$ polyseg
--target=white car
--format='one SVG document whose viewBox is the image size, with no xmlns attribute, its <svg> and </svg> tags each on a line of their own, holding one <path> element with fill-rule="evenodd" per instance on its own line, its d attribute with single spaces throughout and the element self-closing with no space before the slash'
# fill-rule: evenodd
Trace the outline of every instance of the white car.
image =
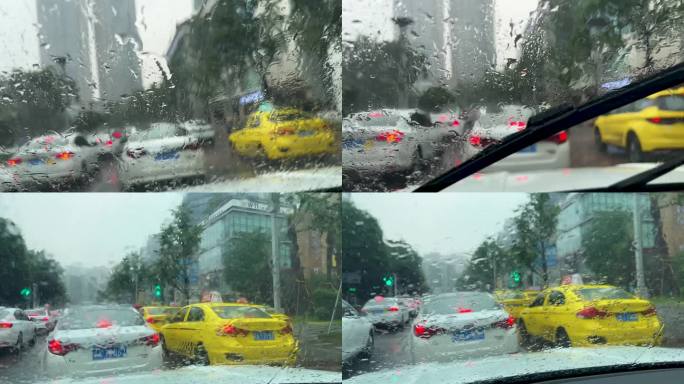
<svg viewBox="0 0 684 384">
<path fill-rule="evenodd" d="M 372 356 L 374 345 L 374 326 L 366 317 L 362 317 L 350 304 L 343 300 L 342 303 L 343 308 L 342 327 L 342 357 L 343 363 L 349 362 L 358 357 L 368 359 Z"/>
<path fill-rule="evenodd" d="M 519 351 L 516 322 L 495 300 L 490 294 L 482 292 L 458 292 L 437 295 L 424 302 L 419 314 L 412 324 L 410 340 L 410 350 L 413 362 L 438 361 L 450 361 L 461 358 L 469 358 L 514 353 Z"/>
<path fill-rule="evenodd" d="M 189 135 L 196 137 L 201 143 L 213 143 L 215 136 L 215 130 L 213 126 L 202 121 L 194 120 L 183 122 L 182 127 L 188 131 Z"/>
<path fill-rule="evenodd" d="M 9 348 L 18 353 L 26 346 L 32 346 L 36 341 L 36 326 L 28 317 L 22 309 L 14 308 L 0 307 L 0 348 Z"/>
<path fill-rule="evenodd" d="M 25 312 L 30 320 L 34 322 L 36 326 L 37 331 L 49 332 L 53 330 L 55 326 L 57 321 L 55 317 L 49 314 L 45 308 L 39 308 L 35 309 L 27 310 Z"/>
<path fill-rule="evenodd" d="M 43 355 L 43 366 L 48 377 L 69 376 L 79 376 L 114 375 L 125 372 L 136 371 L 147 371 L 162 368 L 162 350 L 159 334 L 152 329 L 135 309 L 129 306 L 89 306 L 73 308 L 61 318 L 54 331 L 48 338 Z"/>
<path fill-rule="evenodd" d="M 86 180 L 98 166 L 98 149 L 90 144 L 84 136 L 77 134 L 54 134 L 34 138 L 20 147 L 6 162 L 7 169 L 16 181 L 24 188 L 30 188 L 38 186 L 67 184 Z"/>
<path fill-rule="evenodd" d="M 136 129 L 129 137 L 128 141 L 124 147 L 119 173 L 121 182 L 125 189 L 136 184 L 141 184 L 178 179 L 203 177 L 205 173 L 204 162 L 204 152 L 197 138 L 190 135 L 187 130 L 173 123 L 152 123 L 148 129 L 144 130 Z"/>
<path fill-rule="evenodd" d="M 482 115 L 471 131 L 466 133 L 462 145 L 462 160 L 467 160 L 489 146 L 500 142 L 506 137 L 525 129 L 529 119 L 535 112 L 528 108 L 517 106 L 504 106 L 501 113 L 486 113 Z M 511 155 L 484 169 L 482 173 L 505 171 L 509 172 L 554 169 L 561 169 L 570 167 L 570 145 L 567 131 L 563 131 L 546 140 L 540 141 L 521 151 Z"/>
<path fill-rule="evenodd" d="M 343 120 L 342 129 L 342 139 L 343 169 L 355 172 L 360 176 L 379 174 L 396 174 L 409 175 L 417 171 L 426 171 L 437 161 L 444 146 L 444 141 L 450 133 L 450 125 L 438 124 L 427 126 L 421 126 L 409 120 L 413 110 L 383 110 L 381 111 L 354 114 Z"/>
<path fill-rule="evenodd" d="M 362 307 L 361 312 L 366 315 L 368 320 L 375 326 L 379 328 L 399 329 L 403 329 L 405 325 L 410 319 L 409 308 L 402 304 L 399 299 L 392 297 L 385 297 L 379 296 L 370 300 Z"/>
</svg>

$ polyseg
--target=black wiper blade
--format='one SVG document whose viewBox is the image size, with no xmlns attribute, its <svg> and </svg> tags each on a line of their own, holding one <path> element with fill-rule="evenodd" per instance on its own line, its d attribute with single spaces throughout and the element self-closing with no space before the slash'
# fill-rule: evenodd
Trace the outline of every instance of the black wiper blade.
<svg viewBox="0 0 684 384">
<path fill-rule="evenodd" d="M 641 192 L 646 190 L 650 182 L 662 176 L 667 174 L 680 166 L 684 165 L 684 156 L 678 156 L 666 162 L 616 183 L 608 187 L 594 190 L 587 190 L 582 192 Z M 681 191 L 681 186 L 676 189 Z"/>
<path fill-rule="evenodd" d="M 562 131 L 626 105 L 644 98 L 657 92 L 677 86 L 684 82 L 684 63 L 679 63 L 671 68 L 603 96 L 596 100 L 590 101 L 578 107 L 574 107 L 569 104 L 564 104 L 538 115 L 533 116 L 528 122 L 527 129 L 509 137 L 500 144 L 469 159 L 459 166 L 452 169 L 419 187 L 413 192 L 438 192 L 461 180 L 466 178 L 508 156 L 518 152 L 541 140 L 548 138 Z"/>
</svg>

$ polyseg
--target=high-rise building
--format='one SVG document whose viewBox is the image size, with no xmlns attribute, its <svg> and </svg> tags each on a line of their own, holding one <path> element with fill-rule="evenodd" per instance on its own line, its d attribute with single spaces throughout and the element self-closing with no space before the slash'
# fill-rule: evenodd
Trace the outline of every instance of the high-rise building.
<svg viewBox="0 0 684 384">
<path fill-rule="evenodd" d="M 430 74 L 427 81 L 433 84 L 441 84 L 457 87 L 462 84 L 474 83 L 481 80 L 486 70 L 494 65 L 496 56 L 494 18 L 494 0 L 449 0 L 409 1 L 395 0 L 394 17 L 399 32 L 398 39 L 407 38 L 411 43 L 412 47 L 427 57 L 430 67 Z"/>
<path fill-rule="evenodd" d="M 142 89 L 141 65 L 136 53 L 142 51 L 142 43 L 136 27 L 136 9 L 134 0 L 104 0 L 98 1 L 76 0 L 72 1 L 52 0 L 36 0 L 38 22 L 40 26 L 39 40 L 40 46 L 40 66 L 56 66 L 75 81 L 78 89 L 81 106 L 99 105 L 101 101 L 114 101 Z"/>
</svg>

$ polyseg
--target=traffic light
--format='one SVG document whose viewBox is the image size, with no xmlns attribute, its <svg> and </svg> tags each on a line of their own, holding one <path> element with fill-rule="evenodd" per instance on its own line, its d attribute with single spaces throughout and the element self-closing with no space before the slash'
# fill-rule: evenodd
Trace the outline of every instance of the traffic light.
<svg viewBox="0 0 684 384">
<path fill-rule="evenodd" d="M 30 288 L 23 288 L 20 292 L 20 294 L 24 297 L 28 297 L 30 296 L 32 292 Z"/>
<path fill-rule="evenodd" d="M 393 286 L 394 283 L 393 278 L 392 276 L 386 276 L 382 278 L 386 286 L 390 287 Z"/>
<path fill-rule="evenodd" d="M 513 271 L 511 274 L 512 279 L 514 283 L 519 283 L 521 281 L 521 277 L 519 272 L 517 271 Z"/>
<path fill-rule="evenodd" d="M 162 292 L 161 287 L 158 283 L 156 286 L 155 284 L 154 293 L 155 297 L 160 298 L 162 296 Z"/>
</svg>

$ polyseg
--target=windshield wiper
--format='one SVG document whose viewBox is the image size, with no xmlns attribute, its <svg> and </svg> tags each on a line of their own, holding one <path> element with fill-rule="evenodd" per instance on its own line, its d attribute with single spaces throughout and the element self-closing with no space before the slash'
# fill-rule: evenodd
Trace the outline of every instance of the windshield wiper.
<svg viewBox="0 0 684 384">
<path fill-rule="evenodd" d="M 657 92 L 671 88 L 684 83 L 684 63 L 680 63 L 666 70 L 577 107 L 566 103 L 530 118 L 527 124 L 527 129 L 510 136 L 499 144 L 486 149 L 454 168 L 419 187 L 413 192 L 438 192 L 503 159 L 508 156 L 518 152 L 541 140 L 548 138 L 562 131 L 626 105 L 644 98 Z"/>
</svg>

